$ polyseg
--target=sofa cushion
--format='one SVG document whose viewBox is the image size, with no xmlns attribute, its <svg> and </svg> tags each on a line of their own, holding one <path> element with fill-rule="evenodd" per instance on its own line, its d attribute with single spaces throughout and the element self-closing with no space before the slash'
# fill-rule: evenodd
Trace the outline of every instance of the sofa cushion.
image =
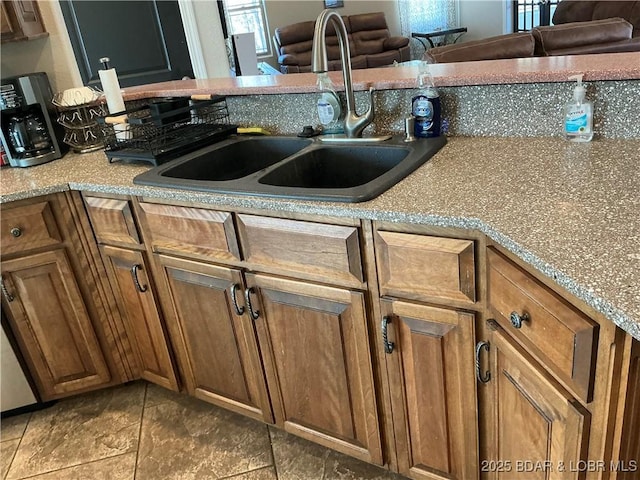
<svg viewBox="0 0 640 480">
<path fill-rule="evenodd" d="M 388 38 L 384 40 L 383 45 L 384 50 L 388 50 L 399 49 L 408 45 L 409 43 L 409 38 L 405 37 L 398 36 L 394 36 Z"/>
<path fill-rule="evenodd" d="M 563 0 L 558 4 L 553 17 L 553 24 L 556 25 L 567 23 L 606 19 L 607 18 L 620 17 L 630 22 L 634 28 L 633 36 L 640 36 L 640 0 L 607 0 L 603 1 L 583 0 Z"/>
<path fill-rule="evenodd" d="M 290 25 L 283 27 L 275 28 L 275 37 L 278 43 L 281 47 L 285 47 L 294 44 L 307 41 L 312 41 L 314 32 L 314 21 L 307 21 Z"/>
<path fill-rule="evenodd" d="M 399 50 L 395 50 L 385 51 L 380 53 L 368 55 L 366 56 L 367 68 L 373 68 L 385 66 L 393 64 L 394 61 L 401 62 L 402 60 Z"/>
<path fill-rule="evenodd" d="M 534 48 L 534 40 L 530 33 L 522 32 L 491 37 L 484 39 L 457 44 L 442 46 L 429 49 L 424 54 L 423 59 L 432 63 L 442 63 L 510 58 L 527 57 L 533 56 Z"/>
<path fill-rule="evenodd" d="M 376 54 L 382 52 L 384 49 L 384 40 L 390 36 L 388 30 L 370 30 L 368 31 L 353 32 L 353 40 L 355 52 L 359 55 L 363 55 Z"/>
<path fill-rule="evenodd" d="M 549 56 L 552 51 L 569 49 L 589 45 L 596 46 L 600 44 L 618 42 L 631 39 L 633 28 L 631 24 L 622 18 L 611 18 L 586 22 L 576 22 L 550 26 L 535 27 L 532 32 L 536 42 L 536 54 Z"/>
<path fill-rule="evenodd" d="M 613 42 L 587 45 L 583 45 L 576 47 L 561 49 L 551 50 L 546 54 L 550 56 L 569 55 L 589 54 L 604 53 L 633 52 L 640 52 L 640 36 L 617 42 Z"/>
<path fill-rule="evenodd" d="M 386 30 L 388 29 L 384 13 L 380 12 L 371 13 L 352 15 L 349 18 L 351 33 L 369 30 Z"/>
</svg>

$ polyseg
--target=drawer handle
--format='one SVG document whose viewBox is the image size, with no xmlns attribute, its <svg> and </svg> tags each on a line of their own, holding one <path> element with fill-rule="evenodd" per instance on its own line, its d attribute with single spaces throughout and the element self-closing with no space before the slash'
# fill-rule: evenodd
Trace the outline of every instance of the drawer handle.
<svg viewBox="0 0 640 480">
<path fill-rule="evenodd" d="M 14 296 L 10 294 L 6 287 L 4 283 L 4 281 L 0 276 L 0 287 L 2 291 L 3 294 L 8 302 L 12 302 L 15 298 Z"/>
<path fill-rule="evenodd" d="M 251 301 L 250 295 L 255 292 L 254 291 L 253 287 L 250 287 L 245 289 L 245 298 L 247 307 L 249 311 L 250 316 L 253 320 L 257 320 L 259 317 L 260 312 L 256 310 L 254 311 Z"/>
<path fill-rule="evenodd" d="M 141 293 L 143 293 L 147 291 L 149 287 L 145 284 L 146 285 L 141 285 L 141 284 L 138 277 L 138 270 L 141 269 L 141 265 L 137 264 L 134 264 L 131 268 L 131 274 L 135 285 L 137 290 Z"/>
<path fill-rule="evenodd" d="M 384 316 L 382 320 L 381 326 L 382 336 L 384 347 L 385 353 L 390 354 L 393 352 L 395 346 L 394 342 L 390 342 L 388 339 L 388 324 L 392 322 L 391 316 Z"/>
<path fill-rule="evenodd" d="M 476 377 L 478 382 L 486 384 L 490 381 L 491 377 L 491 373 L 487 370 L 484 374 L 481 372 L 480 359 L 480 355 L 483 348 L 488 352 L 490 351 L 490 343 L 485 341 L 481 341 L 476 345 L 475 352 L 475 367 Z"/>
<path fill-rule="evenodd" d="M 514 311 L 510 313 L 510 321 L 513 327 L 517 329 L 521 328 L 523 322 L 527 322 L 531 319 L 528 313 L 524 313 L 521 315 Z"/>
<path fill-rule="evenodd" d="M 233 284 L 231 287 L 230 292 L 232 301 L 235 311 L 238 316 L 240 316 L 244 314 L 245 308 L 244 306 L 240 306 L 238 305 L 236 292 L 237 290 L 240 286 L 237 284 Z"/>
<path fill-rule="evenodd" d="M 11 227 L 10 233 L 13 237 L 17 238 L 21 236 L 22 234 L 22 232 L 20 228 L 18 227 L 13 227 L 12 229 Z"/>
</svg>

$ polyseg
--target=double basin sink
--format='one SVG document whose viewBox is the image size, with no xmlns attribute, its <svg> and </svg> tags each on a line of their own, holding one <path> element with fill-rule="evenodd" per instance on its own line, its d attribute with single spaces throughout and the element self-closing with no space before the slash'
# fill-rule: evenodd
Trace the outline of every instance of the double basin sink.
<svg viewBox="0 0 640 480">
<path fill-rule="evenodd" d="M 135 184 L 157 186 L 217 193 L 344 202 L 360 202 L 374 198 L 404 178 L 425 162 L 447 142 L 443 136 L 406 143 L 400 138 L 395 137 L 383 143 L 351 143 L 329 144 L 318 140 L 294 137 L 244 137 L 238 136 L 196 151 L 140 174 L 134 180 Z"/>
</svg>

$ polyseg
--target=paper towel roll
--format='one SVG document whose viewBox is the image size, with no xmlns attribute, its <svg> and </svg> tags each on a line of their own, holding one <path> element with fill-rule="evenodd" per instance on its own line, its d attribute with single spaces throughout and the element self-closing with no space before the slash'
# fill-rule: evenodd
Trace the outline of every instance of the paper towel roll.
<svg viewBox="0 0 640 480">
<path fill-rule="evenodd" d="M 112 69 L 98 70 L 99 76 L 106 99 L 109 113 L 113 114 L 121 112 L 125 110 L 125 106 L 118 78 L 115 69 L 111 68 Z"/>
<path fill-rule="evenodd" d="M 125 106 L 117 74 L 114 68 L 107 68 L 98 70 L 99 76 L 105 96 L 109 112 L 113 114 L 125 111 Z M 114 129 L 117 141 L 123 141 L 130 138 L 128 124 L 124 123 L 114 125 Z M 106 67 L 108 58 L 100 59 Z"/>
</svg>

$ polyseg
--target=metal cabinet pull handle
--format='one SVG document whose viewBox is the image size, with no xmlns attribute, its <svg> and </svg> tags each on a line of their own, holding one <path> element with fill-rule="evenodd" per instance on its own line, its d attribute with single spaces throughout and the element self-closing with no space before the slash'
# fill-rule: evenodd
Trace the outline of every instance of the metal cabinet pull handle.
<svg viewBox="0 0 640 480">
<path fill-rule="evenodd" d="M 12 227 L 10 231 L 11 235 L 16 238 L 21 236 L 22 234 L 22 232 L 20 228 L 18 227 Z"/>
<path fill-rule="evenodd" d="M 517 311 L 512 311 L 510 315 L 510 321 L 513 327 L 517 329 L 521 328 L 523 322 L 527 322 L 531 319 L 528 313 L 524 313 L 521 315 L 516 312 Z"/>
<path fill-rule="evenodd" d="M 254 311 L 251 301 L 250 296 L 254 291 L 253 287 L 250 287 L 245 289 L 245 299 L 248 310 L 251 318 L 254 320 L 258 319 L 259 317 L 260 312 L 256 310 Z"/>
<path fill-rule="evenodd" d="M 490 342 L 482 341 L 477 343 L 475 350 L 475 365 L 476 377 L 478 382 L 485 383 L 489 382 L 491 378 L 491 373 L 487 370 L 484 374 L 481 372 L 480 359 L 480 354 L 482 349 L 485 349 L 488 353 L 490 350 Z"/>
<path fill-rule="evenodd" d="M 6 287 L 4 283 L 4 281 L 0 276 L 0 287 L 2 291 L 3 294 L 8 302 L 12 302 L 15 298 L 14 296 L 10 294 Z"/>
<path fill-rule="evenodd" d="M 145 284 L 146 285 L 141 285 L 139 281 L 138 274 L 138 270 L 142 268 L 140 264 L 134 264 L 131 268 L 131 274 L 135 285 L 137 290 L 142 293 L 146 292 L 148 290 L 148 286 Z"/>
<path fill-rule="evenodd" d="M 393 352 L 395 346 L 394 342 L 390 342 L 388 339 L 388 324 L 392 322 L 391 316 L 384 316 L 381 324 L 382 336 L 384 347 L 385 353 L 390 354 Z"/>
<path fill-rule="evenodd" d="M 240 306 L 238 305 L 236 292 L 240 285 L 234 283 L 231 287 L 230 292 L 232 301 L 236 314 L 239 316 L 243 315 L 245 311 L 245 307 L 244 306 Z"/>
</svg>

